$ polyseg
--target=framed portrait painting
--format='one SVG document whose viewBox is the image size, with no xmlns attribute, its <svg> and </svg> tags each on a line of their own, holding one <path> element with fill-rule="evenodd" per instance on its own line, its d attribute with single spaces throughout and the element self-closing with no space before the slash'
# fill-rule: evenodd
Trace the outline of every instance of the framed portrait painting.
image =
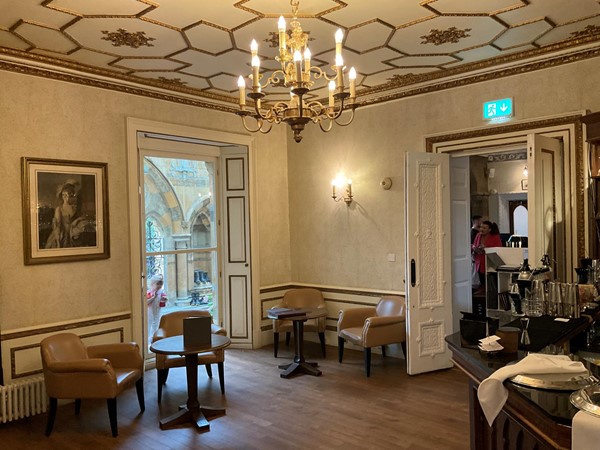
<svg viewBox="0 0 600 450">
<path fill-rule="evenodd" d="M 100 259 L 110 258 L 109 236 L 107 163 L 42 159 L 22 157 L 23 218 L 24 238 L 24 260 L 26 265 Z"/>
</svg>

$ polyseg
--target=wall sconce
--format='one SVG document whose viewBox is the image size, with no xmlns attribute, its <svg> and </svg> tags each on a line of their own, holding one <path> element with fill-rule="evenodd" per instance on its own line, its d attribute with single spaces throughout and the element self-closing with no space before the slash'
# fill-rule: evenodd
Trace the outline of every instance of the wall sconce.
<svg viewBox="0 0 600 450">
<path fill-rule="evenodd" d="M 353 200 L 352 185 L 351 179 L 346 179 L 341 175 L 337 175 L 336 179 L 332 180 L 332 199 L 337 202 L 344 200 L 347 206 L 350 206 L 350 204 Z M 336 187 L 338 190 L 343 190 L 343 195 L 338 195 L 336 192 Z"/>
</svg>

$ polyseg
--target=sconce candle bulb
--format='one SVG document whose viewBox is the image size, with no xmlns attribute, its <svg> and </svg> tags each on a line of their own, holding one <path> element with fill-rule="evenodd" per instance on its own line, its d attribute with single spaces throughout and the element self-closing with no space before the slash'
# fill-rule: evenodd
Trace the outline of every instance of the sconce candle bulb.
<svg viewBox="0 0 600 450">
<path fill-rule="evenodd" d="M 332 197 L 334 201 L 338 202 L 343 200 L 348 207 L 353 200 L 352 185 L 352 179 L 346 179 L 342 176 L 338 175 L 336 179 L 332 180 Z M 336 186 L 340 188 L 344 189 L 344 194 L 338 197 L 336 193 Z"/>
</svg>

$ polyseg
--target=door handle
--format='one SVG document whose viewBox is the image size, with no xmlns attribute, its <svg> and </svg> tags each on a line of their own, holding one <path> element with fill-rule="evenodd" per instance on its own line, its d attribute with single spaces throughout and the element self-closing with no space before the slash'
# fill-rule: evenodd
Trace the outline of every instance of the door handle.
<svg viewBox="0 0 600 450">
<path fill-rule="evenodd" d="M 416 266 L 415 259 L 411 259 L 410 266 L 411 264 L 411 272 L 410 276 L 411 286 L 414 287 L 415 287 L 416 283 Z"/>
</svg>

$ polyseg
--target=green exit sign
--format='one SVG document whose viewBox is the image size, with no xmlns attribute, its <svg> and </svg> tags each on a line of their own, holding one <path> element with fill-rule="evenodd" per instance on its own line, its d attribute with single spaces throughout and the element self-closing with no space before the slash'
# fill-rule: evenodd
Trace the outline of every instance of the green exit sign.
<svg viewBox="0 0 600 450">
<path fill-rule="evenodd" d="M 512 117 L 513 115 L 513 102 L 512 98 L 507 98 L 485 102 L 483 105 L 483 118 L 487 120 Z"/>
</svg>

